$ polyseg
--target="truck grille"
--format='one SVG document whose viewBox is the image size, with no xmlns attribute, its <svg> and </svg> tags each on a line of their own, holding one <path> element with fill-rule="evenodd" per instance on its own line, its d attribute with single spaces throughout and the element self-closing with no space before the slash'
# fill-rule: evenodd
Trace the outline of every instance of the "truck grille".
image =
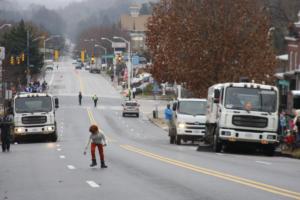
<svg viewBox="0 0 300 200">
<path fill-rule="evenodd" d="M 205 129 L 205 124 L 204 123 L 200 123 L 194 122 L 196 123 L 186 122 L 186 129 Z"/>
<path fill-rule="evenodd" d="M 232 121 L 232 122 L 235 126 L 248 127 L 252 127 L 263 128 L 267 127 L 268 123 L 268 119 L 263 117 L 251 116 L 235 115 L 237 116 L 233 116 Z"/>
<path fill-rule="evenodd" d="M 26 117 L 22 117 L 22 123 L 25 124 L 42 124 L 47 122 L 47 117 L 45 116 L 30 116 Z"/>
</svg>

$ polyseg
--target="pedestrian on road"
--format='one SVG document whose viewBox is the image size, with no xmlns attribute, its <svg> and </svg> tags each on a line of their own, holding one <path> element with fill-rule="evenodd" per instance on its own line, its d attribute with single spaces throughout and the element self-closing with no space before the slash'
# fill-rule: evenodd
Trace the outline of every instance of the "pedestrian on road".
<svg viewBox="0 0 300 200">
<path fill-rule="evenodd" d="M 174 122 L 173 117 L 173 110 L 172 112 L 171 108 L 170 104 L 167 104 L 167 107 L 164 112 L 165 116 L 165 120 L 166 120 L 169 130 L 168 133 L 169 131 L 170 143 L 174 145 L 175 139 L 176 134 L 175 136 L 176 131 Z"/>
<path fill-rule="evenodd" d="M 134 86 L 132 90 L 133 99 L 135 99 L 136 92 L 136 88 Z"/>
<path fill-rule="evenodd" d="M 92 98 L 92 99 L 94 102 L 94 107 L 97 107 L 98 97 L 97 98 L 96 93 Z"/>
<path fill-rule="evenodd" d="M 80 90 L 78 97 L 79 101 L 79 105 L 83 104 L 82 103 L 82 94 Z"/>
<path fill-rule="evenodd" d="M 86 151 L 88 147 L 90 144 L 91 142 L 91 152 L 92 162 L 90 166 L 91 167 L 93 167 L 97 165 L 96 157 L 95 152 L 96 147 L 97 147 L 100 155 L 101 164 L 101 168 L 107 168 L 106 164 L 105 166 L 104 153 L 103 146 L 107 146 L 107 144 L 105 136 L 103 132 L 104 131 L 99 130 L 97 126 L 96 125 L 92 125 L 91 127 L 90 125 L 89 131 L 91 134 L 90 136 L 87 144 L 84 151 L 84 155 L 86 155 Z"/>
<path fill-rule="evenodd" d="M 7 113 L 1 120 L 0 126 L 1 132 L 2 149 L 2 152 L 6 152 L 5 151 L 9 152 L 10 150 L 10 142 L 11 134 L 10 135 L 11 122 L 10 117 Z"/>
<path fill-rule="evenodd" d="M 113 82 L 114 78 L 114 75 L 112 73 L 110 77 L 111 78 L 111 82 Z"/>
</svg>

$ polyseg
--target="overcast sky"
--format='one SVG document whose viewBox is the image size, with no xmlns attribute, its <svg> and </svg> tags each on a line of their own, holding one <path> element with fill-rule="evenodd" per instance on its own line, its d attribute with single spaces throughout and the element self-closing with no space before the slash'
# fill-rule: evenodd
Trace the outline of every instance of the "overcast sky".
<svg viewBox="0 0 300 200">
<path fill-rule="evenodd" d="M 21 5 L 27 7 L 29 5 L 33 3 L 38 4 L 44 5 L 48 8 L 52 8 L 50 9 L 56 8 L 60 8 L 64 7 L 71 2 L 85 1 L 83 0 L 8 0 L 12 2 L 18 1 L 17 2 Z"/>
</svg>

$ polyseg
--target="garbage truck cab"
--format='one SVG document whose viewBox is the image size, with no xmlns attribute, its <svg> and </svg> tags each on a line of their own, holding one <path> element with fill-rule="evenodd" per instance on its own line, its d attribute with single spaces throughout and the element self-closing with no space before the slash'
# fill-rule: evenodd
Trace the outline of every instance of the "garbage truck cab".
<svg viewBox="0 0 300 200">
<path fill-rule="evenodd" d="M 267 155 L 273 155 L 278 141 L 277 137 L 278 119 L 278 113 L 279 99 L 278 90 L 275 86 L 252 83 L 224 83 L 211 86 L 208 91 L 208 99 L 206 117 L 207 117 L 205 141 L 210 144 L 211 144 L 215 152 L 221 152 L 223 145 L 230 145 L 236 143 L 246 143 L 255 147 L 260 147 Z"/>
<path fill-rule="evenodd" d="M 55 115 L 55 111 L 59 106 L 58 98 L 52 96 L 52 95 L 44 93 L 23 93 L 21 94 L 17 94 L 14 98 L 13 102 L 14 118 L 14 139 L 18 140 L 25 136 L 30 136 L 34 137 L 40 135 L 44 136 L 48 138 L 53 142 L 57 141 L 57 128 Z"/>
</svg>

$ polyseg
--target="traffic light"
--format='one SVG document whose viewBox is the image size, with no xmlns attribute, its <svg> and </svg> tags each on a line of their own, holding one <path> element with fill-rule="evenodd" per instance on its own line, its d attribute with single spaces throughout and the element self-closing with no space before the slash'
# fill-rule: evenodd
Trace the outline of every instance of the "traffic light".
<svg viewBox="0 0 300 200">
<path fill-rule="evenodd" d="M 58 61 L 59 56 L 59 52 L 60 51 L 56 50 L 54 52 L 54 60 L 57 61 Z"/>
<path fill-rule="evenodd" d="M 81 60 L 84 64 L 85 58 L 85 51 L 83 49 L 81 52 Z"/>
<path fill-rule="evenodd" d="M 116 54 L 116 55 L 115 59 L 117 63 L 121 63 L 123 60 L 123 58 L 121 54 Z"/>
<path fill-rule="evenodd" d="M 15 56 L 11 56 L 10 60 L 10 64 L 13 65 L 15 64 L 14 57 Z"/>
<path fill-rule="evenodd" d="M 21 61 L 24 62 L 25 60 L 25 54 L 23 52 L 21 55 Z"/>
<path fill-rule="evenodd" d="M 16 58 L 17 65 L 20 65 L 21 61 L 20 57 L 18 55 Z"/>
<path fill-rule="evenodd" d="M 93 55 L 91 58 L 91 64 L 95 64 L 95 59 Z"/>
</svg>

